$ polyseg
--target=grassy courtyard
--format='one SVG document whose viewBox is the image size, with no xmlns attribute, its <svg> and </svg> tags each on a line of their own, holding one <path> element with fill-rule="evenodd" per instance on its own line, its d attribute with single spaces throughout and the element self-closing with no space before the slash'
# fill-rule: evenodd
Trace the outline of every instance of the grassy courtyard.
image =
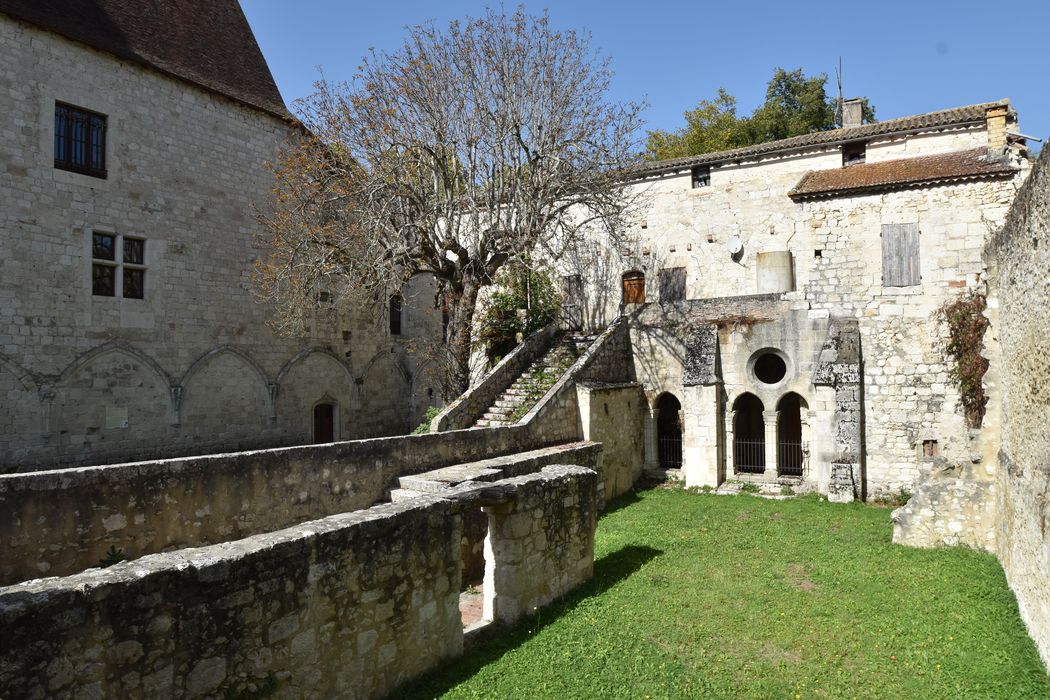
<svg viewBox="0 0 1050 700">
<path fill-rule="evenodd" d="M 406 697 L 495 698 L 679 698 L 702 697 L 775 698 L 1050 698 L 1050 685 L 994 557 L 966 549 L 917 550 L 891 545 L 890 510 L 862 505 L 833 505 L 811 498 L 774 502 L 751 496 L 696 495 L 677 490 L 651 490 L 629 495 L 612 504 L 598 524 L 595 578 L 579 592 L 409 689 Z"/>
</svg>

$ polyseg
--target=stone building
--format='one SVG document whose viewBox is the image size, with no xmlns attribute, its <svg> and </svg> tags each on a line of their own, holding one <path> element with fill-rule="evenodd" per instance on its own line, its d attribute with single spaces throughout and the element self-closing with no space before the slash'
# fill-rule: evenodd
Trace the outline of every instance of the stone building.
<svg viewBox="0 0 1050 700">
<path fill-rule="evenodd" d="M 309 338 L 277 338 L 267 327 L 268 310 L 254 299 L 251 274 L 258 257 L 254 207 L 264 204 L 273 182 L 266 166 L 295 126 L 236 0 L 204 0 L 147 4 L 126 0 L 68 1 L 0 0 L 0 134 L 0 391 L 0 471 L 107 462 L 399 433 L 416 424 L 428 404 L 436 402 L 436 384 L 407 347 L 441 327 L 427 283 L 413 284 L 391 318 L 319 309 Z"/>
<path fill-rule="evenodd" d="M 945 352 L 946 327 L 937 312 L 946 302 L 985 285 L 982 248 L 1003 219 L 1029 169 L 1014 111 L 1006 100 L 867 124 L 861 122 L 861 100 L 849 100 L 842 128 L 716 153 L 645 164 L 632 174 L 632 186 L 645 192 L 647 202 L 626 243 L 590 242 L 578 249 L 564 272 L 563 287 L 585 326 L 603 327 L 622 312 L 630 317 L 634 371 L 650 402 L 645 439 L 647 466 L 681 467 L 687 485 L 716 487 L 728 480 L 782 483 L 850 498 L 911 489 L 938 459 L 968 461 L 983 449 L 993 456 L 997 439 L 984 441 L 966 424 Z"/>
</svg>

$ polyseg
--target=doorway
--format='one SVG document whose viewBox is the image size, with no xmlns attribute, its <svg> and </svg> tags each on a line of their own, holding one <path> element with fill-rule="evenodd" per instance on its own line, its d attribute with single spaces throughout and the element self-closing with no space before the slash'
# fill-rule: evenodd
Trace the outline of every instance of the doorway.
<svg viewBox="0 0 1050 700">
<path fill-rule="evenodd" d="M 315 444 L 335 442 L 336 437 L 335 429 L 336 409 L 336 404 L 328 402 L 324 402 L 316 405 L 313 410 L 313 441 Z"/>
<path fill-rule="evenodd" d="M 777 409 L 779 413 L 777 434 L 778 440 L 777 450 L 778 474 L 782 476 L 802 476 L 804 469 L 804 447 L 802 435 L 802 411 L 808 407 L 800 395 L 793 393 L 788 393 L 777 403 Z"/>
<path fill-rule="evenodd" d="M 765 470 L 765 427 L 763 415 L 764 407 L 760 399 L 753 394 L 744 393 L 733 402 L 734 417 L 733 422 L 733 460 L 735 472 L 762 474 Z"/>
<path fill-rule="evenodd" d="M 658 416 L 657 421 L 658 456 L 660 467 L 664 469 L 676 469 L 682 467 L 682 444 L 681 403 L 673 394 L 665 393 L 659 399 L 657 403 Z"/>
</svg>

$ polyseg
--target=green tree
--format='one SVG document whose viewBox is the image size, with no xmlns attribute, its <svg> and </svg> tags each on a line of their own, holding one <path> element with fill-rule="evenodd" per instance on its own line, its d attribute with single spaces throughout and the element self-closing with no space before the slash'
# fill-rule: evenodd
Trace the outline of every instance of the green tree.
<svg viewBox="0 0 1050 700">
<path fill-rule="evenodd" d="M 789 71 L 777 67 L 767 86 L 765 101 L 748 117 L 738 117 L 736 110 L 736 99 L 721 87 L 715 100 L 702 100 L 696 108 L 685 113 L 686 126 L 674 132 L 656 130 L 648 132 L 647 157 L 657 160 L 702 154 L 797 136 L 837 127 L 839 120 L 839 108 L 837 98 L 827 95 L 827 75 L 806 76 L 801 69 Z M 867 123 L 875 120 L 874 108 L 866 104 L 864 108 L 864 118 Z"/>
</svg>

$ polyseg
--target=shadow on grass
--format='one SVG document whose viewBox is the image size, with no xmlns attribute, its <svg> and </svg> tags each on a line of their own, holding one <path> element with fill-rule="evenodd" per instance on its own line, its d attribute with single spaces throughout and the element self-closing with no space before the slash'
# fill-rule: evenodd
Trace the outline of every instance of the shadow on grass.
<svg viewBox="0 0 1050 700">
<path fill-rule="evenodd" d="M 640 501 L 641 499 L 636 490 L 632 489 L 608 502 L 600 513 L 600 517 L 604 517 L 630 506 Z"/>
<path fill-rule="evenodd" d="M 464 656 L 439 670 L 430 673 L 400 689 L 396 695 L 401 698 L 431 698 L 439 696 L 471 677 L 488 664 L 496 661 L 506 653 L 515 649 L 541 630 L 588 598 L 600 595 L 620 581 L 627 578 L 663 552 L 647 546 L 628 546 L 608 554 L 595 562 L 593 577 L 584 585 L 539 611 L 537 615 L 525 618 L 512 627 L 496 630 L 492 638 L 465 652 Z"/>
</svg>

